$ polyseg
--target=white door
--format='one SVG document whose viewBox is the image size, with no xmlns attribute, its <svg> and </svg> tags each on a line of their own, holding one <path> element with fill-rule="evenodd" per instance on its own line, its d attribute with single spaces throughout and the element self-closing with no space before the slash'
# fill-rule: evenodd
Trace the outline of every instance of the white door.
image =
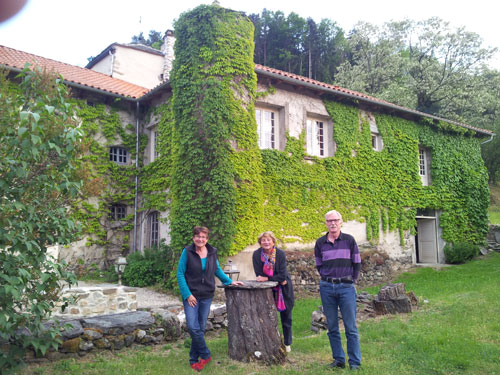
<svg viewBox="0 0 500 375">
<path fill-rule="evenodd" d="M 438 261 L 437 254 L 438 256 L 437 248 L 436 225 L 436 221 L 434 217 L 429 219 L 417 219 L 418 245 L 418 263 L 437 263 Z"/>
</svg>

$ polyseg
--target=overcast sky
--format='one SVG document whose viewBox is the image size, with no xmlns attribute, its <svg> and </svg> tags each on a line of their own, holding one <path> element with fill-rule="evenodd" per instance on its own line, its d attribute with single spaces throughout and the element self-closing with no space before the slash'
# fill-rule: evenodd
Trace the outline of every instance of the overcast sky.
<svg viewBox="0 0 500 375">
<path fill-rule="evenodd" d="M 214 1 L 192 0 L 170 1 L 150 0 L 29 0 L 27 4 L 16 16 L 0 24 L 0 44 L 34 54 L 75 65 L 86 66 L 88 57 L 97 55 L 113 42 L 129 43 L 132 36 L 143 32 L 145 36 L 152 30 L 163 31 L 173 28 L 173 22 L 182 13 L 203 4 L 210 4 Z M 324 18 L 332 19 L 347 32 L 359 21 L 366 21 L 376 24 L 407 18 L 415 20 L 421 20 L 437 16 L 448 22 L 454 27 L 465 26 L 468 31 L 476 32 L 484 39 L 484 46 L 500 47 L 499 13 L 493 9 L 493 0 L 478 0 L 465 2 L 454 0 L 423 0 L 415 1 L 393 0 L 359 0 L 355 1 L 323 0 L 244 0 L 218 0 L 221 6 L 248 13 L 261 13 L 264 8 L 274 11 L 281 10 L 287 15 L 292 11 L 304 18 L 312 17 L 317 23 Z M 500 58 L 498 53 L 491 65 L 500 70 Z"/>
</svg>

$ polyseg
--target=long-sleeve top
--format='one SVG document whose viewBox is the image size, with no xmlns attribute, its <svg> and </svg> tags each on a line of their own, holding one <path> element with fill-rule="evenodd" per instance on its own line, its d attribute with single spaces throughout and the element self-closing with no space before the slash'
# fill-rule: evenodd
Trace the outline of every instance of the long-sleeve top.
<svg viewBox="0 0 500 375">
<path fill-rule="evenodd" d="M 187 267 L 187 258 L 186 249 L 183 249 L 179 262 L 177 270 L 177 276 L 179 288 L 184 301 L 186 299 L 192 294 L 188 286 L 185 276 L 186 271 Z M 224 285 L 228 285 L 232 283 L 232 280 L 224 273 L 219 264 L 218 259 L 216 268 L 215 275 Z M 205 270 L 206 266 L 206 258 L 201 258 L 202 269 Z"/>
<path fill-rule="evenodd" d="M 294 293 L 292 281 L 287 270 L 287 266 L 285 253 L 280 249 L 276 248 L 276 256 L 275 263 L 273 266 L 273 276 L 269 277 L 268 275 L 264 274 L 263 269 L 264 263 L 261 259 L 262 248 L 258 248 L 253 254 L 252 258 L 254 271 L 257 276 L 261 276 L 268 277 L 268 281 L 275 281 L 281 283 L 286 280 L 287 284 L 282 287 L 283 295 L 285 304 L 288 310 L 294 307 Z"/>
<path fill-rule="evenodd" d="M 317 240 L 314 251 L 315 255 L 315 264 L 321 277 L 336 278 L 346 278 L 351 277 L 354 282 L 357 281 L 361 267 L 361 258 L 357 244 L 353 236 L 341 232 L 338 238 L 332 243 L 328 238 L 328 233 Z"/>
</svg>

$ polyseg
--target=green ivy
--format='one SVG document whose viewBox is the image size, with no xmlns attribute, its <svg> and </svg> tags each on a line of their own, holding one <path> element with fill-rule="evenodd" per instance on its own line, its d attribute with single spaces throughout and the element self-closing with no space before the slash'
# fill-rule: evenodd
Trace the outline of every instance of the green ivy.
<svg viewBox="0 0 500 375">
<path fill-rule="evenodd" d="M 444 240 L 451 242 L 467 241 L 473 243 L 482 243 L 487 231 L 487 210 L 489 199 L 486 171 L 480 155 L 479 140 L 466 132 L 455 132 L 450 136 L 450 128 L 424 126 L 398 117 L 382 114 L 376 116 L 377 125 L 384 142 L 383 151 L 373 151 L 369 124 L 361 117 L 357 108 L 326 99 L 324 103 L 334 123 L 334 137 L 337 147 L 335 156 L 328 158 L 304 158 L 305 143 L 303 133 L 299 139 L 288 137 L 287 146 L 284 152 L 273 150 L 262 150 L 265 181 L 265 206 L 264 227 L 274 231 L 283 242 L 312 242 L 324 228 L 322 217 L 326 211 L 335 208 L 344 214 L 344 220 L 356 220 L 366 222 L 367 239 L 375 241 L 379 238 L 380 223 L 383 231 L 399 231 L 402 245 L 404 242 L 403 231 L 410 230 L 415 234 L 417 208 L 443 210 L 440 219 Z M 432 153 L 432 185 L 426 187 L 422 186 L 418 172 L 418 145 L 426 147 Z"/>
<path fill-rule="evenodd" d="M 84 132 L 86 152 L 81 161 L 82 166 L 80 169 L 85 183 L 80 200 L 75 204 L 77 220 L 82 224 L 83 233 L 87 235 L 87 246 L 98 245 L 107 248 L 111 244 L 108 234 L 110 230 L 108 217 L 112 203 L 122 203 L 130 206 L 134 205 L 136 168 L 134 163 L 127 165 L 121 165 L 109 160 L 109 147 L 115 145 L 122 145 L 128 150 L 130 159 L 134 160 L 136 153 L 136 143 L 135 126 L 131 124 L 124 127 L 118 114 L 120 102 L 111 107 L 101 104 L 90 106 L 83 99 L 75 102 L 77 106 L 77 115 L 81 122 L 81 128 Z M 114 236 L 121 236 L 113 239 L 115 244 L 120 244 L 124 253 L 128 251 L 128 243 L 129 237 L 126 233 L 133 228 L 133 214 L 131 213 L 122 220 L 125 224 L 119 232 L 114 231 Z M 142 136 L 141 143 L 143 153 L 146 142 L 146 136 Z M 99 197 L 97 202 L 88 199 L 93 197 Z"/>
<path fill-rule="evenodd" d="M 172 78 L 174 124 L 173 131 L 171 196 L 171 232 L 173 248 L 181 249 L 191 240 L 193 225 L 205 225 L 212 230 L 211 243 L 218 247 L 221 254 L 226 255 L 236 253 L 247 245 L 250 237 L 254 242 L 262 222 L 262 166 L 257 140 L 254 100 L 256 92 L 256 77 L 253 59 L 253 25 L 249 19 L 241 14 L 216 5 L 208 6 L 202 5 L 182 15 L 175 24 L 176 33 L 175 56 Z"/>
</svg>

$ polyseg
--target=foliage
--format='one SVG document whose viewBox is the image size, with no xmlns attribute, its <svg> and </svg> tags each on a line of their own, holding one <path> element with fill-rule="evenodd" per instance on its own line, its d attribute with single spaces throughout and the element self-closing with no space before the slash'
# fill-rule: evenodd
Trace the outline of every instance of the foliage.
<svg viewBox="0 0 500 375">
<path fill-rule="evenodd" d="M 110 208 L 112 204 L 123 204 L 133 207 L 135 194 L 135 181 L 137 170 L 133 161 L 136 155 L 136 137 L 134 125 L 128 124 L 124 127 L 119 116 L 120 102 L 110 106 L 102 104 L 89 104 L 84 100 L 75 100 L 76 113 L 81 123 L 80 127 L 85 134 L 84 147 L 85 152 L 81 159 L 82 167 L 80 172 L 85 181 L 80 198 L 74 205 L 77 220 L 82 225 L 83 233 L 87 235 L 87 246 L 97 245 L 105 247 L 110 258 L 115 252 L 125 253 L 129 248 L 128 233 L 133 227 L 133 212 L 128 211 L 126 217 L 117 222 L 110 217 Z M 119 164 L 110 160 L 109 151 L 111 146 L 122 146 L 127 149 L 130 160 L 127 164 Z M 143 152 L 145 147 L 145 136 L 142 137 L 140 152 Z M 98 201 L 92 200 L 91 197 L 99 197 Z M 109 236 L 111 228 L 113 234 Z"/>
<path fill-rule="evenodd" d="M 332 83 L 338 66 L 342 60 L 345 43 L 344 31 L 336 23 L 325 18 L 318 24 L 312 18 L 305 19 L 293 12 L 286 16 L 280 11 L 275 12 L 264 9 L 261 14 L 253 14 L 249 16 L 255 27 L 255 53 L 254 58 L 256 63 L 299 74 L 328 83 Z"/>
<path fill-rule="evenodd" d="M 164 276 L 165 270 L 173 267 L 173 254 L 170 247 L 163 243 L 157 248 L 144 249 L 144 253 L 138 252 L 130 254 L 127 258 L 127 265 L 123 274 L 123 283 L 128 286 L 139 287 L 151 286 L 160 283 L 164 280 Z"/>
<path fill-rule="evenodd" d="M 44 326 L 42 321 L 50 315 L 55 303 L 61 280 L 71 284 L 76 281 L 73 275 L 65 271 L 64 264 L 55 261 L 47 255 L 47 247 L 58 244 L 63 245 L 71 242 L 78 233 L 79 229 L 71 217 L 68 208 L 82 185 L 77 173 L 81 134 L 74 119 L 74 109 L 68 100 L 68 93 L 60 78 L 38 71 L 31 71 L 28 64 L 16 78 L 18 85 L 6 79 L 5 74 L 0 74 L 0 129 L 2 141 L 0 145 L 0 337 L 3 346 L 0 355 L 0 368 L 2 372 L 18 365 L 27 349 L 34 349 L 37 354 L 44 354 L 50 348 L 57 348 L 60 341 L 55 330 Z"/>
<path fill-rule="evenodd" d="M 479 254 L 479 248 L 477 245 L 468 243 L 449 243 L 444 247 L 444 251 L 446 262 L 450 264 L 460 264 L 465 262 L 471 259 Z"/>
<path fill-rule="evenodd" d="M 175 121 L 172 138 L 171 223 L 172 247 L 180 250 L 190 240 L 193 226 L 202 224 L 209 227 L 213 234 L 210 240 L 219 250 L 221 255 L 228 255 L 236 252 L 249 243 L 248 238 L 254 240 L 260 228 L 262 213 L 262 197 L 261 160 L 257 144 L 256 123 L 253 104 L 256 90 L 256 76 L 254 71 L 252 34 L 253 26 L 243 14 L 214 6 L 200 6 L 180 17 L 175 24 L 176 39 L 174 64 L 172 72 L 173 110 Z"/>
<path fill-rule="evenodd" d="M 131 43 L 134 44 L 140 44 L 149 46 L 156 49 L 160 50 L 163 42 L 162 33 L 154 30 L 150 30 L 147 40 L 144 36 L 142 32 L 139 33 L 139 35 L 134 35 L 132 38 Z"/>
<path fill-rule="evenodd" d="M 415 217 L 418 209 L 430 208 L 442 212 L 440 222 L 445 240 L 455 242 L 466 241 L 478 244 L 483 241 L 488 229 L 487 211 L 489 196 L 486 173 L 479 152 L 479 140 L 471 135 L 451 133 L 438 127 L 425 126 L 399 117 L 375 113 L 376 124 L 385 143 L 382 151 L 372 150 L 370 127 L 362 111 L 354 107 L 326 99 L 324 103 L 334 123 L 334 138 L 337 147 L 335 157 L 305 159 L 304 133 L 299 140 L 289 136 L 285 151 L 271 150 L 262 150 L 264 169 L 263 174 L 266 178 L 264 227 L 274 231 L 283 242 L 312 242 L 324 229 L 323 214 L 333 207 L 343 213 L 345 221 L 352 220 L 367 222 L 367 238 L 376 242 L 380 235 L 379 230 L 399 232 L 402 245 L 404 243 L 403 231 L 413 231 L 416 225 Z M 422 186 L 418 170 L 418 150 L 419 144 L 431 150 L 432 162 L 431 166 L 432 180 L 431 186 Z"/>
<path fill-rule="evenodd" d="M 458 266 L 447 267 L 437 270 L 430 268 L 419 268 L 401 276 L 397 281 L 405 283 L 407 291 L 414 291 L 419 299 L 419 308 L 410 314 L 401 314 L 362 321 L 358 327 L 363 357 L 362 374 L 371 375 L 387 374 L 393 375 L 464 374 L 472 375 L 495 374 L 500 372 L 500 348 L 498 344 L 499 323 L 497 319 L 490 319 L 500 310 L 500 303 L 498 287 L 500 283 L 500 254 L 495 253 L 486 258 Z M 292 355 L 288 357 L 289 364 L 271 367 L 255 362 L 246 363 L 232 360 L 227 355 L 228 339 L 226 334 L 218 334 L 207 338 L 207 343 L 215 360 L 206 368 L 207 373 L 243 375 L 252 373 L 256 375 L 273 373 L 277 375 L 317 374 L 322 375 L 333 374 L 328 365 L 331 361 L 331 352 L 326 331 L 314 335 L 310 329 L 311 314 L 321 303 L 318 297 L 297 300 L 294 309 Z M 134 347 L 96 355 L 92 361 L 70 359 L 63 365 L 58 362 L 42 364 L 37 368 L 28 369 L 22 375 L 47 374 L 57 375 L 137 373 L 144 372 L 144 364 L 147 363 L 149 375 L 158 375 L 167 373 L 182 374 L 193 374 L 187 362 L 188 351 L 180 340 L 172 345 L 164 346 L 158 345 L 145 348 Z M 350 373 L 347 369 L 337 373 L 344 374 Z"/>
</svg>

